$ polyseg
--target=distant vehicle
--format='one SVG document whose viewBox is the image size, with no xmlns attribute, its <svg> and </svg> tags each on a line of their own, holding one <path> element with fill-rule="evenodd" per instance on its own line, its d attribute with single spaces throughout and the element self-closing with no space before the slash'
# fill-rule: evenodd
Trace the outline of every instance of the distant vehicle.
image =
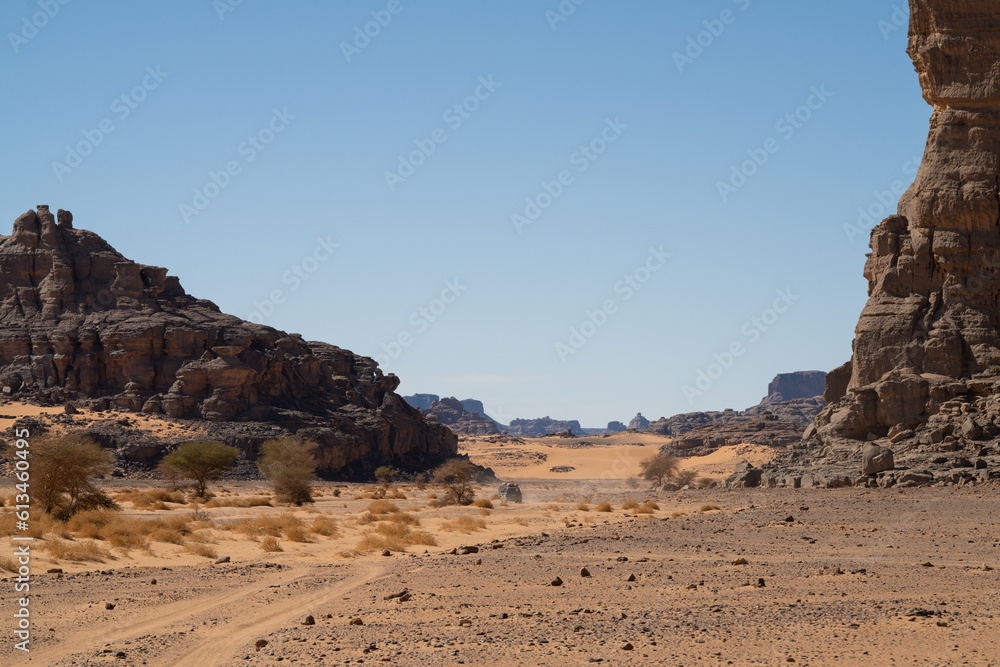
<svg viewBox="0 0 1000 667">
<path fill-rule="evenodd" d="M 502 502 L 511 502 L 522 503 L 522 493 L 517 483 L 511 482 L 501 483 L 499 491 L 500 498 Z"/>
</svg>

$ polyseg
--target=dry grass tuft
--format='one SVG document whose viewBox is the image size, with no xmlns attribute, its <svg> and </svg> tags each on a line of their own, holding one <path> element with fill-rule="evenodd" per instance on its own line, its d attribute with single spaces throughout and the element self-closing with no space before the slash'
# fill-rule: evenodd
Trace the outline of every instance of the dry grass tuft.
<svg viewBox="0 0 1000 667">
<path fill-rule="evenodd" d="M 672 513 L 671 512 L 670 518 L 675 518 L 687 516 L 687 512 L 676 511 Z"/>
<path fill-rule="evenodd" d="M 367 511 L 374 515 L 389 514 L 399 512 L 399 509 L 397 505 L 391 502 L 384 500 L 376 500 L 368 505 Z"/>
<path fill-rule="evenodd" d="M 319 516 L 314 519 L 309 528 L 312 533 L 328 537 L 335 537 L 338 533 L 337 524 L 335 520 L 329 517 L 323 516 Z"/>
<path fill-rule="evenodd" d="M 171 503 L 183 505 L 187 502 L 183 494 L 178 491 L 169 491 L 165 489 L 154 488 L 145 490 L 131 489 L 124 490 L 114 496 L 115 500 L 121 502 L 131 502 L 135 509 L 160 510 L 170 510 L 165 503 Z"/>
<path fill-rule="evenodd" d="M 204 508 L 225 507 L 247 508 L 254 507 L 273 507 L 271 496 L 261 495 L 263 496 L 238 497 L 226 498 L 222 499 L 218 498 L 213 498 L 204 504 Z"/>
<path fill-rule="evenodd" d="M 408 546 L 417 545 L 436 546 L 436 539 L 429 533 L 421 531 L 413 531 L 406 525 L 390 523 L 380 523 L 373 531 L 365 534 L 355 548 L 359 552 L 368 552 L 376 550 L 385 550 L 401 552 L 406 550 Z"/>
<path fill-rule="evenodd" d="M 45 543 L 43 549 L 54 561 L 65 560 L 76 562 L 97 562 L 102 563 L 109 559 L 114 560 L 113 554 L 95 541 L 87 540 L 79 542 L 57 539 Z"/>
<path fill-rule="evenodd" d="M 464 534 L 468 534 L 481 529 L 485 529 L 487 525 L 485 521 L 481 519 L 476 519 L 467 516 L 463 516 L 454 520 L 442 523 L 440 527 L 440 530 L 460 532 Z"/>
<path fill-rule="evenodd" d="M 575 510 L 579 511 L 583 511 L 585 512 L 590 511 L 590 505 L 585 502 L 581 502 L 575 506 Z"/>
<path fill-rule="evenodd" d="M 640 505 L 639 505 L 633 509 L 633 514 L 652 514 L 656 511 L 660 509 L 657 503 L 648 501 Z"/>
<path fill-rule="evenodd" d="M 595 508 L 595 512 L 611 512 L 613 508 L 609 503 L 605 502 L 600 502 Z"/>
<path fill-rule="evenodd" d="M 478 499 L 473 502 L 473 505 L 480 508 L 489 509 L 493 509 L 494 507 L 493 503 L 487 499 Z"/>
<path fill-rule="evenodd" d="M 621 510 L 628 510 L 637 508 L 640 505 L 634 501 L 627 501 L 621 505 Z"/>
<path fill-rule="evenodd" d="M 715 505 L 704 505 L 699 508 L 698 512 L 706 512 L 718 510 L 723 509 L 719 506 Z"/>
<path fill-rule="evenodd" d="M 214 547 L 203 543 L 193 543 L 185 545 L 182 551 L 212 559 L 218 558 L 218 552 Z"/>
<path fill-rule="evenodd" d="M 284 551 L 276 537 L 265 537 L 260 543 L 262 550 L 266 552 L 279 552 Z"/>
</svg>

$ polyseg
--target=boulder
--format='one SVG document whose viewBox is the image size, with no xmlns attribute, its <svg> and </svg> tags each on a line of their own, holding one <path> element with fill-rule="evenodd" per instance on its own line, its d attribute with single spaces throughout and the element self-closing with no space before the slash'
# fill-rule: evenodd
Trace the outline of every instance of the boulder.
<svg viewBox="0 0 1000 667">
<path fill-rule="evenodd" d="M 861 475 L 873 475 L 894 468 L 894 457 L 891 449 L 870 443 L 864 446 L 862 450 L 862 458 Z"/>
</svg>

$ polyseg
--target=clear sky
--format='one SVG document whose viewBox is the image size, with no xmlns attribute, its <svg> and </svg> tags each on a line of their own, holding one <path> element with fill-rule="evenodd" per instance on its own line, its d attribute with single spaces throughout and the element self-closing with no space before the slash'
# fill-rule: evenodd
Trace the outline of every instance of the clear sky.
<svg viewBox="0 0 1000 667">
<path fill-rule="evenodd" d="M 781 1 L 743 0 L 441 0 L 289 1 L 8 0 L 0 5 L 3 136 L 0 178 L 3 224 L 39 203 L 73 211 L 76 226 L 94 230 L 134 261 L 168 267 L 190 293 L 215 302 L 225 311 L 374 357 L 403 380 L 399 391 L 479 398 L 497 420 L 549 416 L 597 427 L 641 413 L 652 419 L 693 410 L 742 409 L 758 402 L 775 373 L 832 368 L 848 359 L 855 324 L 866 297 L 866 222 L 856 231 L 859 207 L 873 209 L 875 223 L 893 209 L 923 150 L 929 114 L 907 54 L 904 0 Z"/>
</svg>

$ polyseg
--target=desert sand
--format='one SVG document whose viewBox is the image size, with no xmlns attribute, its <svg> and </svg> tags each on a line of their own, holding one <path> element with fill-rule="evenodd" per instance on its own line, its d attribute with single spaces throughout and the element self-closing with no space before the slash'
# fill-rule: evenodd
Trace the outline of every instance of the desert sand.
<svg viewBox="0 0 1000 667">
<path fill-rule="evenodd" d="M 379 487 L 354 484 L 322 484 L 315 505 L 303 508 L 226 506 L 269 493 L 261 483 L 217 483 L 214 507 L 165 502 L 162 510 L 138 509 L 125 499 L 135 483 L 117 480 L 108 487 L 123 506 L 120 521 L 174 517 L 187 528 L 180 544 L 155 540 L 127 549 L 96 540 L 107 554 L 100 563 L 53 557 L 44 544 L 60 540 L 51 533 L 33 543 L 32 652 L 15 652 L 11 639 L 0 645 L 0 665 L 323 665 L 327 664 L 468 665 L 718 665 L 1000 664 L 1000 489 L 989 486 L 892 490 L 850 489 L 652 491 L 629 482 L 639 459 L 656 451 L 655 444 L 624 433 L 605 447 L 528 440 L 521 446 L 463 443 L 476 461 L 493 466 L 501 478 L 521 481 L 525 503 L 484 507 L 430 507 L 440 489 L 402 485 L 388 492 L 397 514 L 371 497 Z M 406 520 L 408 529 L 431 535 L 435 544 L 416 544 L 388 552 L 359 548 L 366 535 L 383 526 L 392 531 Z M 730 467 L 734 459 L 774 454 L 742 445 L 688 463 L 706 474 Z M 499 466 L 493 449 L 522 454 L 529 465 Z M 13 578 L 0 579 L 0 605 L 9 610 L 14 604 Z M 336 525 L 331 536 L 309 531 L 317 517 Z M 549 467 L 574 466 L 585 479 L 547 471 Z M 269 528 L 269 524 L 281 551 L 264 551 Z M 492 484 L 477 489 L 477 499 L 489 499 L 497 489 Z M 282 532 L 290 517 L 305 531 Z"/>
</svg>

